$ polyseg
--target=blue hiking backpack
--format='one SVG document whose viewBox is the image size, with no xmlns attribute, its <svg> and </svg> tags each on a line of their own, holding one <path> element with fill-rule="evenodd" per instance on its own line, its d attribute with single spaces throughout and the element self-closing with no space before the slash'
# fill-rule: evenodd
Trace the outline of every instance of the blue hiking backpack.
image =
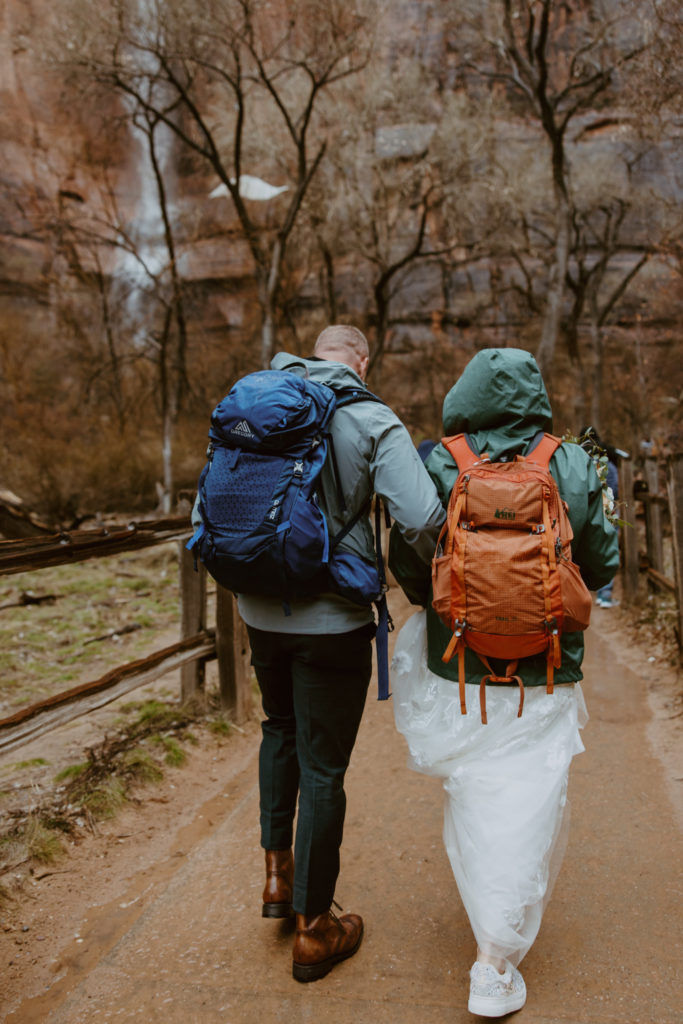
<svg viewBox="0 0 683 1024">
<path fill-rule="evenodd" d="M 289 613 L 289 601 L 331 591 L 362 605 L 377 604 L 379 620 L 377 642 L 381 700 L 388 696 L 387 634 L 389 626 L 380 538 L 379 500 L 376 504 L 377 563 L 372 563 L 339 547 L 341 541 L 370 506 L 372 498 L 332 537 L 318 502 L 319 475 L 330 454 L 342 512 L 347 510 L 339 482 L 329 424 L 335 409 L 358 400 L 382 401 L 367 390 L 353 387 L 337 390 L 289 371 L 264 370 L 241 378 L 212 412 L 207 460 L 198 482 L 198 506 L 202 522 L 188 544 L 218 583 L 233 592 L 282 598 L 285 614 Z"/>
</svg>

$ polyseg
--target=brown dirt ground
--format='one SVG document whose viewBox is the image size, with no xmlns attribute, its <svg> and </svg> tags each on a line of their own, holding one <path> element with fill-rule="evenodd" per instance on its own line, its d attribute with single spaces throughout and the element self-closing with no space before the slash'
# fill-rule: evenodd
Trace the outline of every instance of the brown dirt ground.
<svg viewBox="0 0 683 1024">
<path fill-rule="evenodd" d="M 230 807 L 244 800 L 255 785 L 254 753 L 258 740 L 257 713 L 240 731 L 221 741 L 207 732 L 198 746 L 189 749 L 186 765 L 168 771 L 162 783 L 140 790 L 138 803 L 130 804 L 113 820 L 98 824 L 96 835 L 83 830 L 60 861 L 46 868 L 33 867 L 11 901 L 0 906 L 0 1010 L 8 1024 L 30 1024 L 53 1019 L 51 1008 L 60 1006 L 124 935 L 130 934 L 142 910 L 161 895 L 193 851 L 197 851 L 223 822 Z M 591 632 L 603 635 L 607 643 L 646 685 L 651 717 L 646 729 L 650 748 L 662 766 L 661 776 L 679 824 L 683 825 L 681 734 L 682 730 L 680 677 L 664 650 L 648 640 L 650 633 L 636 635 L 625 611 L 596 609 Z M 27 758 L 37 756 L 33 748 L 56 764 L 73 761 L 78 749 L 102 734 L 116 712 L 111 707 L 63 728 L 19 753 Z M 629 1017 L 627 1012 L 620 1016 L 553 1016 L 552 1021 L 653 1020 L 656 1024 L 674 1017 Z M 399 627 L 412 610 L 396 592 L 391 592 L 395 621 Z M 446 1020 L 439 1015 L 398 1016 L 394 1020 Z M 245 843 L 244 858 L 260 861 L 260 851 Z M 550 1022 L 551 1016 L 526 1016 L 524 1010 L 518 1019 Z M 226 1016 L 192 1016 L 191 1020 L 227 1020 Z M 72 1019 L 110 1019 L 108 1013 Z M 245 1015 L 234 1020 L 279 1019 Z M 304 1010 L 290 1019 L 312 1020 Z M 164 680 L 167 689 L 173 689 L 174 679 Z M 638 947 L 638 934 L 633 934 L 633 949 Z M 360 1020 L 385 1020 L 371 1015 Z M 320 986 L 298 986 L 305 990 Z"/>
</svg>

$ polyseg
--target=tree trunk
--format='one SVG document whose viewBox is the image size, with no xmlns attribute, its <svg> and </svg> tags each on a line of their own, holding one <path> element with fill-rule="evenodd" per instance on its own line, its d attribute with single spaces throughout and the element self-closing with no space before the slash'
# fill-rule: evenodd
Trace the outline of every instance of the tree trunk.
<svg viewBox="0 0 683 1024">
<path fill-rule="evenodd" d="M 177 417 L 176 393 L 172 375 L 172 370 L 169 366 L 170 358 L 172 323 L 172 310 L 169 305 L 166 312 L 159 353 L 159 374 L 161 397 L 162 423 L 162 484 L 161 509 L 164 514 L 170 514 L 174 480 L 172 461 L 174 436 Z"/>
<path fill-rule="evenodd" d="M 282 254 L 282 243 L 278 237 L 274 243 L 270 257 L 270 266 L 261 265 L 258 270 L 259 290 L 262 313 L 261 342 L 261 365 L 265 370 L 269 367 L 274 353 L 276 338 L 276 299 L 280 281 Z"/>
<path fill-rule="evenodd" d="M 162 444 L 163 482 L 162 512 L 166 515 L 171 514 L 172 498 L 174 485 L 172 461 L 174 436 L 175 436 L 175 417 L 169 409 L 164 416 Z"/>
<path fill-rule="evenodd" d="M 585 368 L 583 363 L 579 363 L 575 368 L 576 391 L 574 404 L 575 432 L 578 433 L 586 423 L 586 375 Z"/>
<path fill-rule="evenodd" d="M 591 399 L 591 423 L 598 435 L 602 436 L 602 390 L 604 371 L 604 354 L 603 333 L 594 313 L 591 317 L 590 331 L 594 360 L 593 383 Z"/>
<path fill-rule="evenodd" d="M 368 367 L 368 378 L 373 372 L 376 376 L 381 375 L 384 350 L 388 334 L 390 303 L 382 289 L 375 289 L 375 296 L 377 316 L 377 320 L 374 349 L 371 355 Z"/>
<path fill-rule="evenodd" d="M 321 270 L 322 284 L 321 290 L 326 300 L 327 309 L 328 323 L 336 325 L 338 318 L 335 284 L 335 277 L 334 260 L 330 249 L 325 245 L 321 244 L 321 249 L 323 257 L 323 266 Z"/>
<path fill-rule="evenodd" d="M 548 388 L 550 387 L 554 357 L 561 324 L 565 292 L 565 283 L 569 256 L 570 226 L 569 208 L 567 198 L 562 189 L 555 188 L 556 211 L 556 238 L 553 262 L 549 276 L 547 297 L 540 343 L 536 354 L 536 358 Z"/>
</svg>

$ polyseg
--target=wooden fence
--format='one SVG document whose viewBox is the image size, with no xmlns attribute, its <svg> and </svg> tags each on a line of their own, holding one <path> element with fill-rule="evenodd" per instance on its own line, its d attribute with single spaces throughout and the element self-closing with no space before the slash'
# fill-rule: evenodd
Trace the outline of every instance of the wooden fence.
<svg viewBox="0 0 683 1024">
<path fill-rule="evenodd" d="M 180 641 L 151 655 L 107 672 L 104 676 L 45 699 L 0 720 L 0 752 L 25 743 L 85 713 L 108 704 L 129 691 L 153 681 L 172 670 L 180 670 L 181 701 L 188 701 L 203 693 L 205 662 L 217 658 L 221 706 L 235 723 L 243 722 L 251 711 L 251 695 L 248 638 L 233 595 L 217 585 L 214 629 L 207 626 L 207 575 L 200 563 L 195 570 L 194 558 L 184 547 L 192 529 L 186 516 L 105 528 L 39 536 L 27 539 L 0 541 L 0 576 L 76 562 L 174 541 L 179 545 L 180 601 Z M 643 479 L 635 490 L 633 462 L 622 459 L 620 466 L 619 497 L 625 526 L 622 531 L 622 585 L 625 604 L 634 604 L 638 598 L 639 582 L 643 571 L 651 585 L 673 592 L 677 601 L 679 651 L 683 642 L 683 453 L 670 456 L 664 465 L 651 457 L 645 461 Z M 640 502 L 644 511 L 644 553 L 641 549 L 639 520 Z M 671 538 L 671 572 L 665 558 L 664 537 Z"/>
<path fill-rule="evenodd" d="M 645 459 L 642 476 L 637 482 L 634 478 L 633 462 L 622 459 L 619 469 L 619 503 L 623 510 L 621 517 L 627 524 L 622 531 L 622 578 L 624 601 L 632 605 L 638 600 L 639 582 L 643 572 L 650 585 L 670 592 L 675 596 L 677 608 L 677 636 L 679 653 L 683 655 L 683 453 L 671 454 L 663 463 L 652 456 Z M 639 527 L 639 502 L 643 509 L 643 531 Z M 670 558 L 666 557 L 665 540 L 670 542 Z"/>
<path fill-rule="evenodd" d="M 0 541 L 0 576 L 43 569 L 175 541 L 179 547 L 180 599 L 180 641 L 150 655 L 107 672 L 104 676 L 49 697 L 0 720 L 0 751 L 5 751 L 25 743 L 77 717 L 111 702 L 129 691 L 152 682 L 172 670 L 180 670 L 181 701 L 185 702 L 202 695 L 206 661 L 217 659 L 221 706 L 228 717 L 237 723 L 245 720 L 251 709 L 249 650 L 246 630 L 237 612 L 234 596 L 217 585 L 215 628 L 207 628 L 207 575 L 200 563 L 195 571 L 194 558 L 185 548 L 185 542 L 192 532 L 187 516 L 128 524 L 122 526 L 38 536 L 27 539 Z"/>
</svg>

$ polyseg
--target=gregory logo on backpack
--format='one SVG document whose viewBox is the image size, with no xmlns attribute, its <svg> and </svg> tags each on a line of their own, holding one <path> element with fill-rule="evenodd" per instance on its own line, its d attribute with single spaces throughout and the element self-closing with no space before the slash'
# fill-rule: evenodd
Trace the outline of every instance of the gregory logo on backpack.
<svg viewBox="0 0 683 1024">
<path fill-rule="evenodd" d="M 255 436 L 246 420 L 243 420 L 232 428 L 230 432 L 235 435 L 248 438 L 252 438 Z"/>
<path fill-rule="evenodd" d="M 548 693 L 553 691 L 554 669 L 561 665 L 560 633 L 585 629 L 589 624 L 591 597 L 571 556 L 572 531 L 566 508 L 549 469 L 550 458 L 562 441 L 545 433 L 527 455 L 495 463 L 475 453 L 464 433 L 441 441 L 458 465 L 459 474 L 449 499 L 447 517 L 432 564 L 433 608 L 454 634 L 442 658 L 447 663 L 457 653 L 461 711 L 465 715 L 465 648 L 472 649 L 488 669 L 479 686 L 482 721 L 486 723 L 485 684 L 517 684 L 520 689 L 519 716 L 523 708 L 524 688 L 518 665 L 519 659 L 545 651 Z M 504 675 L 496 675 L 488 661 L 492 656 L 509 662 Z"/>
</svg>

